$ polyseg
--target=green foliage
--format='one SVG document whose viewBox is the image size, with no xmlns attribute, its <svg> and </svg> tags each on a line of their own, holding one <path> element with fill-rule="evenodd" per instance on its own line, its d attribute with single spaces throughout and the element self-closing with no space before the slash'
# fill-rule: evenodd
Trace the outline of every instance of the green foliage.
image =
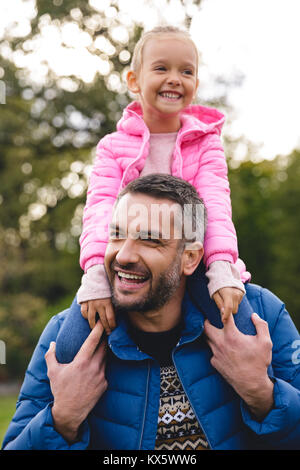
<svg viewBox="0 0 300 470">
<path fill-rule="evenodd" d="M 21 293 L 18 295 L 8 295 L 1 301 L 0 312 L 0 326 L 1 336 L 6 345 L 6 363 L 9 364 L 9 368 L 1 366 L 0 375 L 1 379 L 6 379 L 8 373 L 16 377 L 23 373 L 27 365 L 26 360 L 35 347 L 39 334 L 45 323 L 45 312 L 46 304 L 44 299 L 25 293 Z"/>
<path fill-rule="evenodd" d="M 280 181 L 278 189 L 274 195 L 273 224 L 274 228 L 272 242 L 273 251 L 272 264 L 272 286 L 277 293 L 286 303 L 299 329 L 300 329 L 300 299 L 298 281 L 299 283 L 300 263 L 300 244 L 299 240 L 300 226 L 300 190 L 299 186 L 300 170 L 300 152 L 295 150 L 286 161 L 284 167 L 278 171 L 277 176 Z"/>
<path fill-rule="evenodd" d="M 300 328 L 300 299 L 299 290 L 297 286 L 300 269 L 300 245 L 299 241 L 300 219 L 300 189 L 299 185 L 300 167 L 300 153 L 296 151 L 288 157 L 279 157 L 272 161 L 265 161 L 258 163 L 247 161 L 243 163 L 236 169 L 231 169 L 229 176 L 231 185 L 233 216 L 238 236 L 240 256 L 244 261 L 252 275 L 252 282 L 263 286 L 269 289 L 284 301 L 298 329 Z"/>
<path fill-rule="evenodd" d="M 272 269 L 271 262 L 272 258 L 271 251 L 271 242 L 273 237 L 271 219 L 271 212 L 272 201 L 270 189 L 271 182 L 276 172 L 273 162 L 263 162 L 259 164 L 255 164 L 250 161 L 246 161 L 239 166 L 235 171 L 231 171 L 229 176 L 230 180 L 233 211 L 233 218 L 236 228 L 238 237 L 240 257 L 245 261 L 248 270 L 252 273 L 252 281 L 258 284 L 263 284 L 267 287 L 269 283 L 270 276 Z"/>
<path fill-rule="evenodd" d="M 12 60 L 4 60 L 0 63 L 5 71 L 6 104 L 1 106 L 0 125 L 0 339 L 5 341 L 7 349 L 7 365 L 0 368 L 0 378 L 15 377 L 23 373 L 42 329 L 49 318 L 47 311 L 58 305 L 61 309 L 61 300 L 65 299 L 64 309 L 70 304 L 79 286 L 82 273 L 79 263 L 79 248 L 78 239 L 81 232 L 82 211 L 85 201 L 89 170 L 94 156 L 94 148 L 101 137 L 114 129 L 116 120 L 129 98 L 107 88 L 104 78 L 98 74 L 91 84 L 72 77 L 77 86 L 76 93 L 63 89 L 60 85 L 59 78 L 49 68 L 46 83 L 38 85 L 30 81 L 28 69 L 17 69 Z M 39 18 L 45 13 L 43 9 L 47 3 L 47 14 L 63 18 L 63 11 L 47 2 L 37 2 L 38 14 L 32 25 L 32 39 L 39 34 Z M 12 50 L 22 50 L 27 37 L 18 41 L 10 40 L 9 44 Z M 101 34 L 107 34 L 111 25 L 107 23 L 106 31 Z M 113 60 L 118 63 L 118 49 Z M 64 2 L 68 16 L 70 7 Z M 88 2 L 81 2 L 83 7 Z"/>
</svg>

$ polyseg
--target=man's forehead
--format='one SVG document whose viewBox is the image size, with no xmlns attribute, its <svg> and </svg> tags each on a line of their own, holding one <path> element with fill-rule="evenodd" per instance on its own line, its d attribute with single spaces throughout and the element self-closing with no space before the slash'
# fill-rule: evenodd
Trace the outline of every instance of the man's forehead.
<svg viewBox="0 0 300 470">
<path fill-rule="evenodd" d="M 150 208 L 153 206 L 166 206 L 164 205 L 173 206 L 177 206 L 179 210 L 181 206 L 177 203 L 172 200 L 168 199 L 167 197 L 163 198 L 156 197 L 148 194 L 136 193 L 127 193 L 121 197 L 116 206 L 115 211 L 123 210 L 132 211 L 131 207 L 137 205 L 143 205 L 146 207 Z"/>
<path fill-rule="evenodd" d="M 180 217 L 181 211 L 181 206 L 176 202 L 163 198 L 158 198 L 142 194 L 133 194 L 127 193 L 120 199 L 113 212 L 112 221 L 112 225 L 117 226 L 121 228 L 126 226 L 128 228 L 139 225 L 139 230 L 149 230 L 159 232 L 163 229 L 167 233 L 173 232 L 174 222 Z"/>
</svg>

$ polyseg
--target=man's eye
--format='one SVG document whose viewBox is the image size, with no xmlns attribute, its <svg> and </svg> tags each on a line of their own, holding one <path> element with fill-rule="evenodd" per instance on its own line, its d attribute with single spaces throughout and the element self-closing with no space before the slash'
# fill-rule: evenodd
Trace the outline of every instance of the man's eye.
<svg viewBox="0 0 300 470">
<path fill-rule="evenodd" d="M 120 239 L 121 237 L 119 232 L 113 231 L 115 232 L 110 232 L 109 237 L 111 239 Z"/>
<path fill-rule="evenodd" d="M 145 242 L 152 243 L 158 245 L 160 244 L 160 240 L 155 238 L 145 238 L 143 239 Z"/>
</svg>

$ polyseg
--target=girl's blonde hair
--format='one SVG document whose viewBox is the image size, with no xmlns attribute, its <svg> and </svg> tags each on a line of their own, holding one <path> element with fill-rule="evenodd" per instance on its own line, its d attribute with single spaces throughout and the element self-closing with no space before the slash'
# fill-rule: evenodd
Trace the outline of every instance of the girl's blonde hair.
<svg viewBox="0 0 300 470">
<path fill-rule="evenodd" d="M 197 66 L 198 68 L 199 56 L 199 52 L 188 31 L 182 30 L 180 28 L 173 26 L 158 26 L 153 29 L 142 34 L 141 38 L 139 40 L 136 44 L 134 50 L 131 63 L 131 68 L 134 72 L 138 73 L 142 64 L 142 60 L 143 50 L 146 43 L 149 39 L 155 38 L 161 35 L 179 35 L 191 42 L 195 49 L 197 57 Z"/>
</svg>

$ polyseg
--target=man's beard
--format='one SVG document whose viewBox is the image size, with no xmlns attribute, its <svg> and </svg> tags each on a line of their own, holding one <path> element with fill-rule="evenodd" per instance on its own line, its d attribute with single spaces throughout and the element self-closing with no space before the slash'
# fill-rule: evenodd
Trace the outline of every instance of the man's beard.
<svg viewBox="0 0 300 470">
<path fill-rule="evenodd" d="M 144 297 L 134 302 L 119 301 L 112 285 L 112 303 L 118 313 L 139 312 L 144 313 L 157 310 L 164 306 L 172 297 L 180 285 L 181 277 L 180 269 L 181 261 L 181 253 L 168 268 L 165 272 L 161 273 L 154 288 L 151 281 L 148 293 Z M 125 266 L 123 266 L 124 270 Z"/>
</svg>

